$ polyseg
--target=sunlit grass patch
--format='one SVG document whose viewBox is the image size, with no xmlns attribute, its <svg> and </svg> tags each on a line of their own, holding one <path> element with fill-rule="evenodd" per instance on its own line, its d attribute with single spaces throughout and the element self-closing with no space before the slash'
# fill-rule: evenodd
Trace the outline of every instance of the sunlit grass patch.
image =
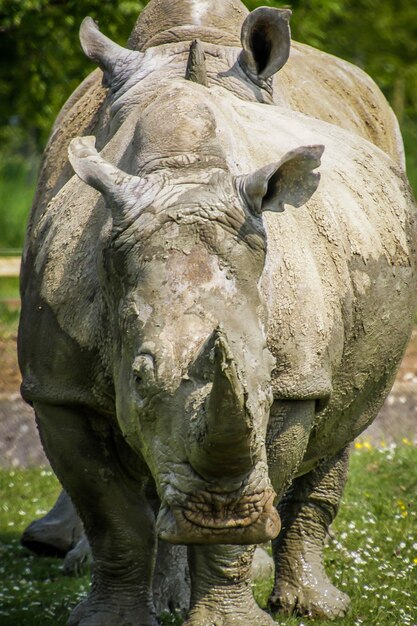
<svg viewBox="0 0 417 626">
<path fill-rule="evenodd" d="M 398 446 L 388 445 L 376 449 L 371 444 L 354 449 L 352 456 L 350 475 L 340 512 L 333 526 L 334 537 L 325 550 L 327 569 L 333 582 L 352 597 L 352 608 L 348 616 L 333 622 L 325 620 L 313 622 L 321 625 L 366 626 L 416 626 L 417 621 L 417 448 L 411 441 Z M 63 577 L 60 569 L 61 561 L 30 556 L 19 544 L 21 532 L 28 523 L 48 510 L 56 498 L 59 488 L 57 481 L 49 470 L 4 471 L 0 471 L 0 626 L 60 626 L 65 624 L 71 607 L 86 594 L 89 586 L 88 575 L 77 579 Z M 254 590 L 261 605 L 266 603 L 271 581 L 265 581 Z M 308 626 L 308 618 L 276 618 L 284 626 Z M 178 618 L 166 615 L 162 621 L 164 626 L 180 625 Z"/>
<path fill-rule="evenodd" d="M 345 620 L 342 624 L 393 625 L 415 626 L 417 622 L 417 516 L 417 448 L 407 439 L 402 446 L 392 445 L 374 449 L 370 444 L 355 450 L 352 456 L 349 479 L 339 515 L 334 525 L 336 537 L 327 547 L 326 556 L 332 578 L 336 584 L 352 598 L 351 621 Z"/>
<path fill-rule="evenodd" d="M 53 504 L 59 491 L 58 481 L 50 470 L 40 469 L 18 471 L 0 471 L 0 626 L 10 626 L 65 625 L 68 617 L 69 611 L 87 591 L 89 586 L 88 576 L 76 579 L 64 577 L 60 569 L 62 562 L 56 559 L 34 557 L 20 545 L 20 537 L 24 529 L 32 520 L 45 514 Z"/>
<path fill-rule="evenodd" d="M 325 620 L 313 621 L 319 625 L 368 626 L 417 626 L 417 447 L 408 440 L 400 446 L 384 444 L 375 448 L 369 441 L 358 442 L 352 453 L 349 477 L 340 510 L 332 529 L 334 534 L 325 551 L 327 571 L 335 585 L 351 597 L 352 605 L 347 617 L 333 621 Z M 306 618 L 277 618 L 277 622 L 285 626 L 306 626 L 311 622 Z"/>
</svg>

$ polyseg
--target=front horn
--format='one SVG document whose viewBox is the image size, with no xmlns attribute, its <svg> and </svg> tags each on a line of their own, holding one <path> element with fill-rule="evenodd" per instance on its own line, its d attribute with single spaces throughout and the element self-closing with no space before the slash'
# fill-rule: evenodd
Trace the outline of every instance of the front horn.
<svg viewBox="0 0 417 626">
<path fill-rule="evenodd" d="M 224 334 L 220 329 L 216 329 L 210 342 L 213 346 L 211 351 L 213 384 L 210 394 L 206 401 L 203 414 L 196 425 L 191 427 L 189 439 L 190 447 L 190 462 L 196 471 L 204 475 L 214 476 L 223 475 L 241 475 L 249 471 L 253 465 L 252 456 L 253 423 L 246 406 L 246 391 L 240 379 L 230 347 Z"/>
</svg>

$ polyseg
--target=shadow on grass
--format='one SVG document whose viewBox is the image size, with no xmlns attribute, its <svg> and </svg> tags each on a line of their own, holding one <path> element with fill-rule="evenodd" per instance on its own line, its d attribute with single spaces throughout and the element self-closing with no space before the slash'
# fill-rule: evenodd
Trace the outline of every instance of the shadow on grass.
<svg viewBox="0 0 417 626">
<path fill-rule="evenodd" d="M 79 579 L 64 577 L 61 570 L 62 560 L 54 558 L 40 558 L 33 555 L 20 545 L 20 534 L 16 532 L 0 532 L 0 555 L 1 559 L 0 572 L 0 626 L 65 626 L 71 610 L 80 599 L 85 596 L 89 586 L 89 576 L 85 575 Z"/>
</svg>

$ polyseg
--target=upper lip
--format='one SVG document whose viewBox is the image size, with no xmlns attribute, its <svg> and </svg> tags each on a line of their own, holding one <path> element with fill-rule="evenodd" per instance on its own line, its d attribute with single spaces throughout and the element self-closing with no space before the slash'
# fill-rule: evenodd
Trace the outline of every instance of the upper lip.
<svg viewBox="0 0 417 626">
<path fill-rule="evenodd" d="M 265 491 L 237 499 L 235 498 L 231 499 L 226 496 L 221 496 L 217 495 L 214 499 L 209 497 L 212 495 L 207 493 L 208 501 L 203 500 L 203 494 L 197 494 L 190 498 L 182 510 L 184 517 L 190 522 L 198 526 L 215 529 L 228 529 L 248 526 L 256 522 L 264 510 L 266 505 L 274 493 L 271 488 Z"/>
<path fill-rule="evenodd" d="M 169 480 L 162 484 L 162 502 L 161 506 L 183 511 L 184 517 L 190 521 L 197 524 L 200 517 L 205 518 L 204 526 L 216 528 L 222 527 L 245 526 L 255 522 L 264 509 L 266 504 L 275 494 L 269 479 L 266 466 L 263 462 L 259 462 L 254 468 L 250 474 L 242 478 L 226 481 L 218 480 L 210 482 L 200 477 L 188 463 L 181 464 L 181 472 L 169 473 Z"/>
</svg>

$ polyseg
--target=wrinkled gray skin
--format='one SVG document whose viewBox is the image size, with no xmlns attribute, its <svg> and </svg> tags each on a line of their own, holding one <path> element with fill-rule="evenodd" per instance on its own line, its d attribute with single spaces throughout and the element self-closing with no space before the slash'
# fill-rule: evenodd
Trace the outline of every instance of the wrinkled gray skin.
<svg viewBox="0 0 417 626">
<path fill-rule="evenodd" d="M 390 387 L 408 337 L 415 308 L 416 278 L 415 208 L 402 168 L 401 144 L 389 110 L 381 104 L 381 122 L 373 146 L 357 119 L 360 97 L 343 118 L 341 101 L 326 120 L 312 90 L 310 118 L 292 111 L 290 90 L 273 94 L 271 76 L 285 64 L 289 52 L 288 13 L 265 8 L 247 17 L 239 3 L 153 0 L 143 12 L 130 42 L 139 52 L 126 51 L 108 41 L 87 19 L 80 34 L 84 51 L 101 66 L 108 92 L 102 105 L 93 74 L 60 114 L 47 152 L 30 221 L 22 273 L 22 313 L 19 337 L 23 397 L 35 407 L 40 434 L 51 463 L 81 516 L 94 557 L 91 595 L 72 612 L 69 625 L 157 625 L 155 602 L 165 585 L 160 567 L 154 580 L 157 535 L 163 564 L 171 558 L 169 544 L 187 544 L 192 598 L 186 626 L 267 625 L 272 619 L 255 605 L 250 586 L 250 571 L 254 545 L 274 538 L 276 580 L 270 607 L 331 618 L 345 614 L 349 599 L 332 585 L 324 572 L 321 553 L 327 530 L 336 513 L 345 480 L 348 444 L 372 421 Z M 242 31 L 243 52 L 229 31 L 221 31 L 219 23 Z M 68 153 L 76 177 L 62 156 L 70 138 L 80 132 L 86 136 L 72 140 Z"/>
</svg>

